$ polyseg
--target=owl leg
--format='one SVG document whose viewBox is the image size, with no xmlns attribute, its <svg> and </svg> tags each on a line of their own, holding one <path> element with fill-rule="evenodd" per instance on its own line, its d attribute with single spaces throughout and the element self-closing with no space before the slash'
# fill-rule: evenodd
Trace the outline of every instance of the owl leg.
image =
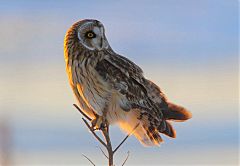
<svg viewBox="0 0 240 166">
<path fill-rule="evenodd" d="M 92 123 L 92 127 L 94 130 L 98 130 L 100 128 L 102 121 L 102 116 L 100 116 L 96 115 L 95 119 L 94 119 L 90 122 Z"/>
<path fill-rule="evenodd" d="M 107 126 L 105 118 L 102 116 L 97 115 L 96 118 L 91 121 L 93 130 L 99 130 L 103 129 Z"/>
<path fill-rule="evenodd" d="M 100 116 L 96 114 L 95 115 L 96 118 L 92 120 L 92 126 L 93 130 L 102 130 L 106 128 L 107 128 L 108 124 L 107 117 L 106 119 L 107 115 L 107 112 L 109 105 L 110 104 L 106 103 L 104 108 L 102 112 L 102 116 Z"/>
</svg>

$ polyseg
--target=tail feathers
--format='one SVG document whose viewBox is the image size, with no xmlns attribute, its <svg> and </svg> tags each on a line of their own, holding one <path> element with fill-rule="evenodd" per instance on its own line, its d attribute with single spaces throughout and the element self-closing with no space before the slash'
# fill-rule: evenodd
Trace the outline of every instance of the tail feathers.
<svg viewBox="0 0 240 166">
<path fill-rule="evenodd" d="M 159 130 L 155 128 L 155 126 L 149 124 L 149 123 L 145 117 L 141 120 L 138 119 L 140 110 L 133 110 L 131 111 L 126 113 L 126 119 L 125 119 L 118 121 L 118 125 L 121 126 L 119 127 L 129 134 L 131 133 L 136 125 L 139 124 L 139 126 L 134 130 L 133 135 L 145 146 L 159 146 L 162 141 L 163 143 L 163 141 L 160 135 Z"/>
<path fill-rule="evenodd" d="M 176 132 L 168 120 L 172 120 L 183 121 L 188 119 L 191 118 L 191 113 L 189 112 L 184 108 L 171 103 L 168 103 L 168 109 L 164 110 L 162 110 L 163 116 L 160 122 L 160 124 L 155 122 L 153 117 L 147 116 L 150 114 L 142 114 L 142 118 L 140 119 L 139 120 L 141 110 L 139 110 L 135 109 L 128 112 L 124 112 L 126 117 L 118 121 L 118 125 L 126 132 L 130 134 L 133 130 L 136 125 L 139 124 L 139 126 L 134 130 L 133 135 L 145 146 L 159 146 L 162 141 L 163 143 L 162 137 L 161 139 L 160 133 L 162 133 L 170 137 L 175 138 L 176 136 Z"/>
<path fill-rule="evenodd" d="M 153 145 L 159 145 L 162 141 L 163 143 L 163 141 L 159 133 L 159 132 L 155 127 L 148 125 L 149 126 L 144 126 L 145 132 L 146 130 L 146 135 L 148 139 L 149 140 L 150 140 Z"/>
<path fill-rule="evenodd" d="M 166 120 L 170 120 L 183 121 L 190 119 L 192 116 L 192 114 L 187 110 L 183 107 L 170 103 L 168 103 L 168 110 L 164 112 L 164 116 Z"/>
<path fill-rule="evenodd" d="M 176 131 L 175 131 L 170 123 L 166 121 L 164 121 L 166 125 L 166 126 L 165 130 L 160 133 L 162 133 L 170 137 L 175 138 L 176 138 Z"/>
<path fill-rule="evenodd" d="M 152 146 L 159 146 L 162 141 L 163 143 L 163 141 L 159 133 L 159 131 L 154 128 L 153 127 L 153 131 L 149 126 L 147 126 L 139 121 L 137 122 L 140 124 L 135 130 L 133 134 L 141 143 L 143 145 L 147 147 Z M 133 123 L 129 125 L 129 124 L 122 121 L 122 122 L 119 123 L 120 127 L 126 132 L 130 134 L 132 132 L 133 128 L 134 125 L 136 126 L 136 122 L 133 126 L 132 125 Z"/>
</svg>

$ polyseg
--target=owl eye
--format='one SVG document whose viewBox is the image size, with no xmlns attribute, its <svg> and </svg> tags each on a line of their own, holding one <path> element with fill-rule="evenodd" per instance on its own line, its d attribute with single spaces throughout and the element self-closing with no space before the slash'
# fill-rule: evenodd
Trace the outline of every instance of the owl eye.
<svg viewBox="0 0 240 166">
<path fill-rule="evenodd" d="M 96 37 L 96 35 L 93 31 L 90 31 L 86 32 L 85 36 L 90 39 L 91 39 Z"/>
</svg>

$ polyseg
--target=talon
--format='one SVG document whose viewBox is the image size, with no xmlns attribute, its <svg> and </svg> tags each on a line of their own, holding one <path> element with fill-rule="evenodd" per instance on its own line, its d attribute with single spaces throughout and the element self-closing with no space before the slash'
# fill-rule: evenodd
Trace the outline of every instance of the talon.
<svg viewBox="0 0 240 166">
<path fill-rule="evenodd" d="M 101 128 L 103 123 L 103 119 L 102 116 L 97 116 L 96 118 L 91 121 L 92 125 L 92 129 L 95 130 L 96 130 L 103 129 Z"/>
<path fill-rule="evenodd" d="M 92 127 L 93 131 L 98 130 L 102 130 L 106 128 L 107 127 L 107 123 L 105 119 L 106 118 L 104 118 L 101 116 L 96 116 L 96 118 L 91 121 L 92 124 L 91 129 Z"/>
<path fill-rule="evenodd" d="M 105 123 L 101 123 L 100 126 L 100 128 L 98 129 L 102 130 L 106 128 L 107 126 L 107 124 Z"/>
</svg>

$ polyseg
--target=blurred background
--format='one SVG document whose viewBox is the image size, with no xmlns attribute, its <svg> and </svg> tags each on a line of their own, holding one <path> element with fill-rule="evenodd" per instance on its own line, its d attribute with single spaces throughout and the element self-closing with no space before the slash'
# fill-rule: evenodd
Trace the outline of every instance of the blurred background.
<svg viewBox="0 0 240 166">
<path fill-rule="evenodd" d="M 84 18 L 92 18 L 100 20 L 105 26 L 108 40 L 114 50 L 137 63 L 145 72 L 145 76 L 159 85 L 171 101 L 183 105 L 193 113 L 193 118 L 185 123 L 173 123 L 177 132 L 177 139 L 171 139 L 164 137 L 165 142 L 161 147 L 145 148 L 132 136 L 116 154 L 116 165 L 121 165 L 129 149 L 130 155 L 126 165 L 238 165 L 239 154 L 238 147 L 239 122 L 238 73 L 238 0 L 203 0 L 199 1 L 181 0 L 160 1 L 156 0 L 140 1 L 136 0 L 128 1 L 99 1 L 95 0 L 61 1 L 44 0 L 40 1 L 24 0 L 6 1 L 0 0 L 0 125 L 0 165 L 91 165 L 81 154 L 87 155 L 98 165 L 107 164 L 98 147 L 99 143 L 91 135 L 81 120 L 81 116 L 72 105 L 75 101 L 66 76 L 63 55 L 63 41 L 66 30 L 75 22 Z M 110 130 L 114 146 L 125 136 L 116 126 Z"/>
</svg>

